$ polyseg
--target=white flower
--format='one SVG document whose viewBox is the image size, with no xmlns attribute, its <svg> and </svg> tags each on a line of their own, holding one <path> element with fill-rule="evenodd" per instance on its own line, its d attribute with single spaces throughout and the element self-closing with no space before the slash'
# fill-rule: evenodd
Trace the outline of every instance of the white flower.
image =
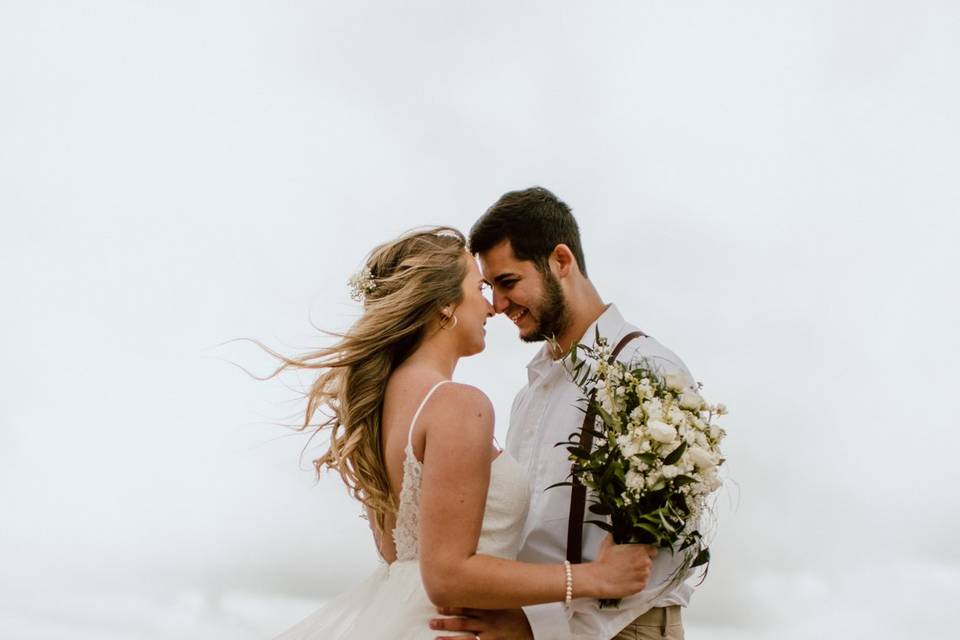
<svg viewBox="0 0 960 640">
<path fill-rule="evenodd" d="M 705 472 L 701 482 L 703 489 L 703 493 L 706 494 L 717 490 L 722 484 L 722 483 L 717 474 L 716 467 Z"/>
<path fill-rule="evenodd" d="M 628 435 L 622 435 L 617 438 L 617 442 L 621 453 L 625 458 L 629 458 L 640 452 L 640 444 Z"/>
<path fill-rule="evenodd" d="M 358 302 L 365 303 L 366 296 L 376 289 L 377 285 L 369 267 L 365 267 L 349 278 L 348 282 L 351 298 Z"/>
<path fill-rule="evenodd" d="M 690 458 L 698 468 L 706 470 L 713 469 L 716 465 L 714 457 L 708 450 L 697 446 L 693 446 L 687 451 Z"/>
<path fill-rule="evenodd" d="M 662 418 L 663 407 L 659 398 L 653 398 L 643 402 L 643 407 L 648 417 L 652 420 Z"/>
<path fill-rule="evenodd" d="M 667 424 L 658 420 L 653 420 L 648 423 L 647 427 L 651 437 L 658 442 L 665 444 L 672 443 L 675 439 L 677 434 L 675 429 Z"/>
<path fill-rule="evenodd" d="M 683 424 L 686 420 L 686 414 L 682 410 L 675 406 L 668 411 L 667 418 L 669 422 L 675 425 L 679 425 Z"/>
<path fill-rule="evenodd" d="M 699 394 L 692 390 L 686 390 L 681 395 L 679 399 L 679 403 L 682 408 L 690 410 L 699 410 L 704 404 L 703 398 Z"/>
<path fill-rule="evenodd" d="M 672 479 L 680 474 L 680 469 L 674 465 L 665 465 L 661 468 L 661 472 L 666 479 Z"/>
<path fill-rule="evenodd" d="M 625 477 L 625 483 L 628 489 L 637 490 L 643 490 L 645 482 L 643 475 L 632 470 L 628 470 Z"/>
<path fill-rule="evenodd" d="M 676 391 L 682 391 L 688 388 L 689 386 L 686 376 L 676 373 L 670 373 L 665 375 L 665 381 L 667 388 Z"/>
</svg>

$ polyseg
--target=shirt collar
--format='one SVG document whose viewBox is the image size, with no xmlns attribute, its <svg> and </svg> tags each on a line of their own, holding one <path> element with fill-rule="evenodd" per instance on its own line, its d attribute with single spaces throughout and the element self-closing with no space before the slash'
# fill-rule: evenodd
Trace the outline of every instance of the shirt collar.
<svg viewBox="0 0 960 640">
<path fill-rule="evenodd" d="M 626 324 L 625 320 L 615 305 L 611 303 L 606 308 L 602 314 L 591 324 L 577 342 L 590 345 L 594 344 L 597 332 L 608 339 L 611 343 L 615 343 L 622 333 Z M 531 384 L 549 371 L 552 366 L 559 364 L 552 357 L 549 344 L 544 344 L 527 365 L 528 375 L 528 383 Z M 565 357 L 563 361 L 564 367 L 569 361 Z"/>
<path fill-rule="evenodd" d="M 549 344 L 545 343 L 542 348 L 538 350 L 531 361 L 527 364 L 528 378 L 528 384 L 532 384 L 539 378 L 547 373 L 553 365 L 554 362 L 550 352 Z"/>
</svg>

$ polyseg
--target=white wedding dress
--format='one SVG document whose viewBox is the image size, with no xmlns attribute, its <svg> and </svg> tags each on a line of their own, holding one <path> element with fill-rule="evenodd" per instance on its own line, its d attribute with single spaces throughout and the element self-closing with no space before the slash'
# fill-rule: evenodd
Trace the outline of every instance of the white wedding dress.
<svg viewBox="0 0 960 640">
<path fill-rule="evenodd" d="M 419 511 L 422 465 L 415 457 L 412 445 L 413 428 L 424 406 L 442 382 L 432 387 L 419 406 L 410 425 L 404 463 L 399 505 L 393 536 L 398 559 L 389 565 L 385 564 L 354 588 L 341 594 L 292 628 L 278 636 L 275 640 L 369 640 L 387 638 L 394 640 L 431 640 L 439 634 L 428 629 L 428 621 L 437 615 L 436 609 L 427 596 L 420 575 L 418 556 Z M 503 451 L 493 461 L 477 553 L 512 559 L 516 557 L 529 500 L 528 479 L 520 464 Z"/>
</svg>

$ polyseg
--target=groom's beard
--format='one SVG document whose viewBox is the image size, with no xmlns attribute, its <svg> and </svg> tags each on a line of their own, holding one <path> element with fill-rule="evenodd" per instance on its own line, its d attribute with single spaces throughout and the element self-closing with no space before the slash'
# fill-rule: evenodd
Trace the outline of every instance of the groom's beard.
<svg viewBox="0 0 960 640">
<path fill-rule="evenodd" d="M 525 342 L 539 342 L 559 336 L 568 326 L 570 322 L 564 295 L 559 282 L 549 270 L 542 274 L 544 292 L 539 303 L 536 315 L 539 319 L 538 324 L 534 331 L 526 335 L 521 334 L 520 339 Z"/>
</svg>

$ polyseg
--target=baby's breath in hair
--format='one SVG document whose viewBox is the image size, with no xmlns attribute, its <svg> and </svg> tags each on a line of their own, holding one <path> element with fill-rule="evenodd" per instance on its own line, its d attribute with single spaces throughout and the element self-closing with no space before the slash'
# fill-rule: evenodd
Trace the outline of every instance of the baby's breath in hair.
<svg viewBox="0 0 960 640">
<path fill-rule="evenodd" d="M 350 278 L 348 282 L 350 289 L 351 298 L 358 302 L 363 303 L 367 295 L 376 289 L 377 284 L 369 268 L 365 267 Z"/>
</svg>

